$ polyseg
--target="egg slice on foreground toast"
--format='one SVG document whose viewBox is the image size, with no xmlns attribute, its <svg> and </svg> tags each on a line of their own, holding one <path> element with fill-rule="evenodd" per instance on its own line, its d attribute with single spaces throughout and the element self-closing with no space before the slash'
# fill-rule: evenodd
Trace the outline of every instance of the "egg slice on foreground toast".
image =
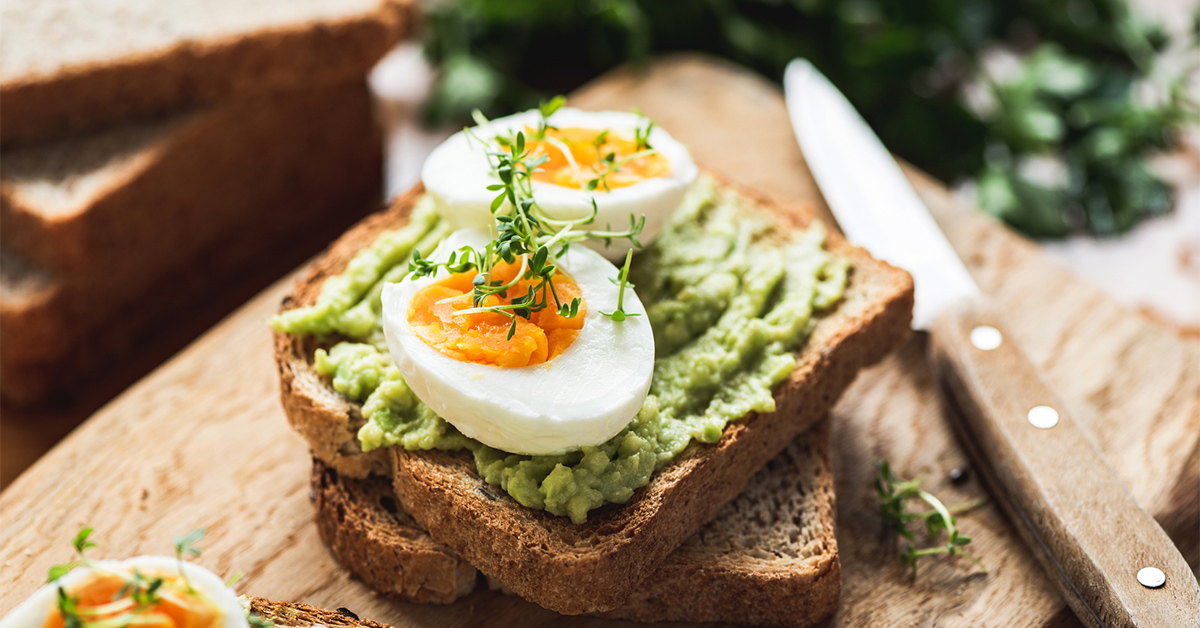
<svg viewBox="0 0 1200 628">
<path fill-rule="evenodd" d="M 577 296 L 582 301 L 576 317 L 561 317 L 555 308 L 544 309 L 527 320 L 517 319 L 514 333 L 509 337 L 509 321 L 499 313 L 479 312 L 462 315 L 464 309 L 473 309 L 468 295 L 475 273 L 451 274 L 444 269 L 434 276 L 387 284 L 382 291 L 383 325 L 390 351 L 406 381 L 417 397 L 466 436 L 506 452 L 538 455 L 559 454 L 607 441 L 625 427 L 640 408 L 650 387 L 654 356 L 654 339 L 643 307 L 631 290 L 623 306 L 632 316 L 618 325 L 601 314 L 618 308 L 617 268 L 590 249 L 574 246 L 556 261 L 556 297 L 566 302 Z M 448 236 L 431 257 L 441 261 L 463 246 L 484 247 L 492 237 L 481 229 L 462 229 Z M 506 282 L 512 279 L 518 267 L 508 264 L 510 274 L 495 274 Z M 519 284 L 510 290 L 513 296 L 526 293 L 527 287 Z"/>
</svg>

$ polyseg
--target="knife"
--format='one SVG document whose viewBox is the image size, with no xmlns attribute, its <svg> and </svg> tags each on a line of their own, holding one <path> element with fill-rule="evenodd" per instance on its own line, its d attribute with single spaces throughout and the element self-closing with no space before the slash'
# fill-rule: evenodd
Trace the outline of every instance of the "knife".
<svg viewBox="0 0 1200 628">
<path fill-rule="evenodd" d="M 846 98 L 809 62 L 797 58 L 785 69 L 784 84 L 788 111 L 798 140 L 814 178 L 848 240 L 912 274 L 915 288 L 914 328 L 929 330 L 931 362 L 952 413 L 951 421 L 994 496 L 1074 613 L 1089 627 L 1200 627 L 1200 587 L 1188 564 L 1156 521 L 1138 505 L 1123 482 L 1007 331 L 994 306 L 982 294 L 890 154 Z"/>
</svg>

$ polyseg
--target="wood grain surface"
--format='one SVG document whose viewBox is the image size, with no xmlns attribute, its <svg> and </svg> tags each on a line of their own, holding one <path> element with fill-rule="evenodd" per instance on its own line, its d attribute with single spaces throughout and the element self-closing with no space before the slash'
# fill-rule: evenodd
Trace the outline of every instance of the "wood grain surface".
<svg viewBox="0 0 1200 628">
<path fill-rule="evenodd" d="M 989 492 L 1077 617 L 1089 628 L 1172 626 L 1178 628 L 1200 628 L 1200 589 L 1190 567 L 1160 526 L 1138 503 L 1083 429 L 1012 338 L 1002 320 L 986 300 L 970 300 L 951 308 L 939 317 L 929 335 L 929 359 L 948 405 L 953 408 L 953 427 Z M 1137 580 L 1140 569 L 1154 567 L 1165 574 L 1165 583 L 1150 589 Z M 980 342 L 975 333 L 984 328 L 996 333 L 995 345 Z"/>
<path fill-rule="evenodd" d="M 449 607 L 408 604 L 379 598 L 345 575 L 318 541 L 309 502 L 307 450 L 299 437 L 290 432 L 280 409 L 269 334 L 264 324 L 296 275 L 275 284 L 91 418 L 0 495 L 0 613 L 6 612 L 44 580 L 47 567 L 70 556 L 69 537 L 83 524 L 97 527 L 98 557 L 170 552 L 172 536 L 202 525 L 209 529 L 201 562 L 221 574 L 245 572 L 238 589 L 259 596 L 348 609 L 395 626 L 552 626 L 569 621 L 521 600 L 481 591 Z M 915 183 L 981 287 L 996 299 L 1010 329 L 1092 436 L 1142 506 L 1154 514 L 1196 568 L 1200 518 L 1200 352 L 1172 332 L 1118 306 L 1044 258 L 1034 246 L 980 215 L 957 206 L 942 187 L 910 170 Z M 976 480 L 951 487 L 946 474 L 968 462 L 949 430 L 919 336 L 882 364 L 862 374 L 835 411 L 834 434 L 843 576 L 842 605 L 831 626 L 1073 626 L 1077 623 L 998 509 L 989 505 L 962 516 L 962 530 L 974 538 L 972 549 L 990 569 L 986 575 L 965 561 L 931 560 L 914 579 L 900 561 L 895 541 L 882 537 L 872 485 L 875 460 L 888 458 L 904 476 L 927 474 L 925 487 L 952 503 L 984 493 Z M 778 88 L 746 71 L 699 57 L 662 58 L 643 73 L 618 72 L 582 89 L 573 103 L 584 108 L 640 108 L 688 145 L 699 162 L 733 180 L 784 200 L 821 201 L 793 139 Z M 619 623 L 575 617 L 570 626 L 615 626 Z"/>
</svg>

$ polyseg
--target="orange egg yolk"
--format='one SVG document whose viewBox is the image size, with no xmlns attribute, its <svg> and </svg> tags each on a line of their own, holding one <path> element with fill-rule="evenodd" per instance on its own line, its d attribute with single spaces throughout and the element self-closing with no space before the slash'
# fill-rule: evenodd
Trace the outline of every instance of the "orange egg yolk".
<svg viewBox="0 0 1200 628">
<path fill-rule="evenodd" d="M 636 184 L 647 179 L 670 175 L 669 161 L 663 154 L 655 152 L 624 161 L 631 156 L 641 152 L 635 141 L 620 137 L 615 132 L 580 128 L 546 129 L 545 140 L 528 140 L 536 135 L 534 129 L 526 129 L 527 145 L 533 147 L 534 155 L 543 154 L 548 158 L 531 177 L 535 180 L 576 189 L 586 189 L 590 180 L 597 180 L 596 190 L 607 191 Z M 567 158 L 566 151 L 571 153 L 575 166 Z"/>
<path fill-rule="evenodd" d="M 576 296 L 582 299 L 577 315 L 568 318 L 560 315 L 554 298 L 547 289 L 547 307 L 532 313 L 529 319 L 516 315 L 516 330 L 509 339 L 511 319 L 500 312 L 458 313 L 464 310 L 475 309 L 471 296 L 477 271 L 450 275 L 419 290 L 410 303 L 408 314 L 409 324 L 415 335 L 428 345 L 457 360 L 504 367 L 520 367 L 544 363 L 558 356 L 572 344 L 582 328 L 586 311 L 578 285 L 559 268 L 551 280 L 560 303 L 569 305 Z M 526 295 L 530 287 L 541 281 L 536 278 L 532 280 L 521 279 L 503 295 L 489 295 L 483 303 L 484 307 L 508 304 L 514 299 Z M 492 268 L 490 280 L 508 283 L 522 270 L 519 258 L 515 264 L 500 263 Z"/>
<path fill-rule="evenodd" d="M 129 591 L 121 592 L 128 582 L 126 578 L 114 573 L 97 573 L 71 589 L 69 595 L 77 599 L 76 610 L 86 621 L 93 622 L 115 619 L 136 611 L 136 620 L 128 622 L 142 628 L 218 628 L 221 624 L 221 612 L 214 604 L 187 592 L 187 585 L 177 577 L 163 577 L 166 583 L 157 590 L 158 601 L 139 610 Z M 64 628 L 64 620 L 57 608 L 45 621 L 43 628 Z"/>
</svg>

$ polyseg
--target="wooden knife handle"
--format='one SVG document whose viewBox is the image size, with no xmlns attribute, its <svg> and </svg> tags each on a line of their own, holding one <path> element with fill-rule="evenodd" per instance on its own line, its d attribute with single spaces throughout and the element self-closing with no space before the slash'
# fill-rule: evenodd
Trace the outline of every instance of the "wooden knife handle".
<svg viewBox="0 0 1200 628">
<path fill-rule="evenodd" d="M 948 401 L 955 411 L 955 425 L 990 489 L 1073 611 L 1090 627 L 1200 628 L 1200 588 L 1187 563 L 1157 522 L 1136 503 L 1129 490 L 1001 324 L 990 304 L 974 301 L 946 311 L 931 330 L 930 358 Z M 1151 417 L 1130 416 L 1129 421 L 1145 421 Z M 1160 572 L 1166 581 L 1152 588 L 1157 582 Z"/>
</svg>

